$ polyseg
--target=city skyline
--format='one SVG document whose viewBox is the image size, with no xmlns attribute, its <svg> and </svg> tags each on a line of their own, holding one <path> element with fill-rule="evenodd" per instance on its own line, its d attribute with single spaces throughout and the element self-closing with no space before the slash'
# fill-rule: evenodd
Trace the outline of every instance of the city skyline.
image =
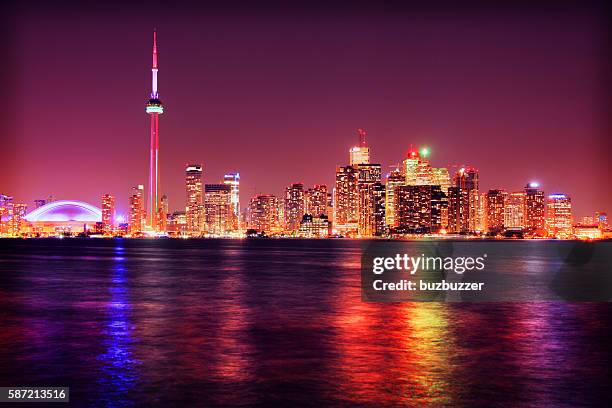
<svg viewBox="0 0 612 408">
<path fill-rule="evenodd" d="M 302 181 L 308 186 L 319 184 L 333 185 L 334 167 L 345 164 L 347 151 L 355 142 L 355 127 L 367 128 L 373 162 L 381 163 L 383 175 L 392 169 L 388 166 L 403 160 L 410 144 L 418 146 L 426 144 L 432 148 L 432 162 L 441 167 L 472 165 L 480 170 L 482 191 L 500 187 L 509 191 L 520 190 L 526 182 L 537 180 L 548 193 L 563 192 L 574 198 L 575 214 L 579 216 L 590 214 L 597 210 L 609 210 L 609 189 L 597 188 L 605 185 L 607 164 L 596 148 L 584 150 L 584 145 L 594 146 L 603 133 L 596 121 L 597 94 L 593 78 L 577 82 L 572 94 L 574 102 L 555 101 L 551 107 L 556 92 L 568 89 L 555 89 L 553 80 L 544 81 L 545 62 L 518 85 L 528 87 L 538 82 L 549 94 L 534 93 L 535 102 L 524 100 L 525 107 L 514 101 L 515 114 L 500 117 L 508 102 L 502 98 L 490 107 L 467 114 L 471 110 L 454 104 L 459 100 L 454 95 L 463 87 L 466 105 L 482 105 L 487 87 L 473 88 L 476 97 L 466 90 L 479 76 L 469 73 L 464 79 L 466 84 L 452 82 L 453 76 L 437 63 L 428 63 L 438 70 L 431 80 L 417 81 L 407 75 L 405 83 L 419 85 L 409 97 L 403 98 L 391 91 L 394 86 L 407 87 L 393 71 L 393 79 L 379 91 L 389 92 L 393 103 L 381 104 L 380 95 L 371 88 L 382 83 L 377 76 L 365 75 L 389 71 L 390 67 L 377 70 L 377 64 L 367 63 L 367 69 L 348 72 L 351 92 L 363 91 L 366 96 L 377 96 L 371 100 L 365 98 L 360 105 L 345 106 L 352 114 L 341 113 L 344 106 L 338 99 L 338 92 L 347 90 L 347 85 L 333 87 L 332 99 L 338 103 L 336 110 L 320 119 L 314 116 L 313 105 L 321 94 L 311 95 L 302 107 L 307 108 L 300 117 L 300 106 L 289 103 L 290 109 L 273 119 L 269 112 L 263 111 L 263 119 L 238 129 L 234 124 L 248 118 L 252 121 L 254 113 L 248 113 L 239 94 L 259 88 L 245 79 L 267 78 L 273 94 L 261 100 L 265 107 L 277 106 L 282 100 L 278 86 L 290 84 L 289 89 L 305 91 L 295 78 L 296 72 L 282 77 L 280 83 L 268 76 L 263 68 L 280 61 L 278 55 L 270 62 L 264 60 L 277 54 L 294 55 L 295 51 L 287 49 L 274 53 L 263 50 L 262 55 L 250 62 L 259 70 L 255 76 L 253 70 L 236 66 L 237 60 L 227 54 L 220 42 L 211 40 L 201 47 L 178 31 L 175 24 L 157 25 L 164 33 L 160 42 L 169 68 L 163 72 L 163 92 L 171 107 L 170 112 L 165 114 L 160 159 L 162 182 L 161 194 L 168 193 L 171 210 L 184 208 L 184 187 L 180 181 L 186 163 L 203 163 L 204 183 L 217 183 L 230 171 L 241 172 L 241 207 L 246 208 L 250 197 L 257 193 L 281 195 L 284 188 L 294 182 Z M 142 149 L 147 130 L 142 125 L 142 104 L 138 113 L 133 107 L 143 100 L 144 86 L 135 100 L 122 95 L 112 100 L 109 116 L 102 125 L 94 120 L 89 123 L 75 115 L 66 116 L 66 108 L 81 99 L 80 94 L 92 88 L 76 77 L 72 83 L 65 78 L 61 101 L 45 108 L 39 121 L 25 121 L 23 115 L 31 111 L 29 87 L 37 85 L 38 78 L 28 83 L 18 102 L 15 124 L 23 131 L 11 141 L 16 153 L 6 160 L 9 176 L 3 184 L 3 192 L 13 195 L 17 200 L 30 202 L 48 196 L 86 201 L 97 205 L 101 194 L 109 193 L 116 197 L 118 213 L 127 214 L 129 190 L 136 184 L 146 184 L 147 176 L 140 167 L 147 158 Z M 119 42 L 112 31 L 106 30 L 103 38 L 97 33 L 87 31 L 88 50 L 74 46 L 79 38 L 67 38 L 67 31 L 50 31 L 45 44 L 31 43 L 33 33 L 48 28 L 47 22 L 39 27 L 26 26 L 16 37 L 24 46 L 22 63 L 34 51 L 59 53 L 49 73 L 67 75 L 64 71 L 77 61 L 83 65 L 83 73 L 90 66 L 89 49 L 103 52 L 102 69 L 86 75 L 87 79 L 97 78 L 114 91 L 120 84 L 126 85 L 125 79 L 109 74 L 108 69 L 114 72 L 121 66 L 121 72 L 128 79 L 138 77 L 137 85 L 143 84 L 145 58 L 135 63 L 147 50 L 143 43 Z M 558 58 L 574 48 L 588 56 L 587 60 L 558 67 L 560 77 L 587 72 L 596 75 L 598 58 L 593 53 L 598 34 L 586 26 L 587 17 L 581 16 L 575 26 L 581 36 L 572 37 L 572 46 L 559 44 L 528 30 L 525 34 L 541 41 L 532 48 L 513 50 L 514 56 L 530 57 L 513 68 L 519 73 L 544 55 Z M 362 38 L 356 47 L 364 51 L 364 56 L 376 54 L 376 46 L 385 43 L 371 39 L 372 31 L 361 31 L 352 26 L 363 17 L 353 15 L 346 27 L 352 28 L 346 35 L 332 30 L 335 39 Z M 407 74 L 415 71 L 397 51 L 423 52 L 424 43 L 401 46 L 396 41 L 375 60 L 391 64 L 393 55 Z M 201 62 L 208 49 L 215 52 L 213 59 L 201 68 L 201 76 L 206 79 L 209 73 L 210 81 L 194 82 L 193 71 L 186 70 L 182 76 L 180 68 L 192 63 L 191 56 Z M 236 107 L 215 119 L 213 108 L 198 115 L 186 102 L 193 104 L 196 95 L 196 106 L 209 106 L 213 100 L 226 107 L 234 101 Z M 496 50 L 470 44 L 473 34 L 465 33 L 460 42 L 473 58 L 479 52 L 500 57 Z M 528 115 L 534 106 L 540 108 L 534 112 L 549 114 L 544 120 L 531 119 L 519 125 L 516 138 L 510 133 L 517 130 L 517 123 L 505 123 L 514 115 L 518 117 Z M 243 90 L 236 86 L 227 87 L 228 81 L 217 81 L 221 67 L 230 61 L 233 77 L 243 84 Z M 501 79 L 496 88 L 507 97 L 514 73 L 499 67 Z M 517 39 L 500 33 L 489 27 L 495 33 L 500 49 L 512 48 Z M 417 111 L 428 108 L 430 112 L 419 119 L 411 112 L 407 115 L 401 112 L 407 107 L 413 108 L 419 96 L 423 105 Z M 64 157 L 79 158 L 95 165 L 85 166 L 78 172 L 69 171 L 69 163 Z M 321 55 L 326 64 L 337 69 L 345 66 L 329 55 L 330 49 L 324 48 Z M 319 64 L 311 84 L 323 86 L 322 76 L 325 70 Z M 424 40 L 440 45 L 431 35 L 431 30 L 421 24 L 420 29 Z M 179 93 L 190 85 L 200 90 L 206 85 L 214 85 L 209 92 Z M 44 154 L 40 149 L 49 149 L 49 139 L 57 143 L 57 156 Z M 308 40 L 299 35 L 294 39 L 299 50 L 308 49 Z M 497 63 L 484 59 L 482 72 L 490 74 Z M 471 60 L 467 65 L 459 60 L 456 69 L 472 68 L 478 71 L 479 65 Z M 131 39 L 145 36 L 120 27 L 119 32 Z M 45 64 L 27 68 L 21 78 L 28 78 Z M 550 24 L 553 29 L 570 17 L 560 15 Z M 210 134 L 211 126 L 216 127 L 220 136 L 198 137 L 200 132 Z M 454 86 L 453 92 L 441 95 L 442 84 Z M 86 133 L 98 134 L 103 130 L 106 138 L 76 136 Z M 467 139 L 466 134 L 478 124 L 482 129 Z M 577 170 L 574 174 L 567 174 L 567 161 L 572 163 Z M 37 132 L 38 123 L 44 123 L 51 138 L 44 132 Z M 271 30 L 258 33 L 273 43 Z M 440 97 L 432 100 L 421 99 L 430 92 Z M 101 162 L 96 152 L 99 148 L 106 149 Z M 275 28 L 289 28 L 279 20 L 275 20 Z M 65 54 L 63 47 L 85 52 Z M 547 129 L 537 139 L 533 133 L 543 127 Z M 440 113 L 432 116 L 435 102 L 439 103 Z M 247 105 L 253 107 L 257 100 L 252 94 Z M 260 18 L 252 18 L 250 24 L 261 26 Z M 94 93 L 104 97 L 107 89 L 97 89 Z M 414 58 L 413 62 L 422 70 L 427 67 Z M 501 120 L 481 119 L 487 113 Z M 330 33 L 332 20 L 322 26 Z M 491 141 L 486 133 L 501 134 Z M 292 62 L 286 61 L 281 66 L 295 68 Z M 551 134 L 565 134 L 558 142 Z M 555 43 L 551 50 L 538 47 Z M 589 102 L 576 112 L 579 102 Z M 219 94 L 222 85 L 226 85 L 226 94 Z M 90 156 L 81 154 L 85 144 Z M 69 146 L 74 152 L 63 151 L 62 146 Z M 197 29 L 187 24 L 187 33 Z M 128 112 L 131 118 L 127 121 L 121 120 Z M 127 57 L 126 53 L 133 50 L 136 55 Z M 151 26 L 146 31 L 149 44 Z M 552 107 L 563 108 L 555 112 L 549 111 Z M 382 30 L 378 22 L 371 27 Z M 567 142 L 568 134 L 573 134 L 573 140 Z M 495 41 L 488 40 L 487 46 L 495 45 Z M 306 60 L 308 67 L 317 62 Z M 573 122 L 575 129 L 564 126 Z M 244 40 L 243 33 L 238 33 L 239 40 Z M 49 85 L 44 80 L 42 92 Z M 561 113 L 569 114 L 564 122 Z M 58 45 L 49 49 L 48 42 Z M 533 145 L 522 145 L 528 139 Z M 432 22 L 438 29 L 441 22 Z M 131 67 L 140 65 L 135 73 Z M 126 107 L 126 113 L 116 111 Z M 311 123 L 302 119 L 314 118 Z M 126 89 L 133 89 L 132 81 Z M 127 123 L 126 131 L 120 128 Z M 218 21 L 216 27 L 224 27 Z M 404 125 L 395 128 L 400 121 Z M 41 171 L 43 167 L 53 171 Z"/>
</svg>

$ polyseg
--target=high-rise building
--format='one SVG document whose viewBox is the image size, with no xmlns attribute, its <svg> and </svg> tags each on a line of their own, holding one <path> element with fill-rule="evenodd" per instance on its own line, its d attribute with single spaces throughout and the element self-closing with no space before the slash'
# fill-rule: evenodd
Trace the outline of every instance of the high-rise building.
<svg viewBox="0 0 612 408">
<path fill-rule="evenodd" d="M 379 228 L 377 225 L 375 215 L 379 209 L 377 207 L 377 202 L 375 199 L 375 189 L 381 188 L 374 185 L 380 184 L 381 178 L 381 168 L 380 164 L 362 164 L 357 166 L 358 172 L 357 188 L 358 194 L 358 234 L 363 237 L 369 237 L 374 236 L 380 233 Z M 384 200 L 382 206 L 384 207 Z"/>
<path fill-rule="evenodd" d="M 434 181 L 434 175 L 433 170 L 427 157 L 421 156 L 417 164 L 416 175 L 416 185 L 431 185 L 435 184 Z"/>
<path fill-rule="evenodd" d="M 505 207 L 507 194 L 505 191 L 498 189 L 493 189 L 488 191 L 486 197 L 487 219 L 486 223 L 488 232 L 492 234 L 501 234 L 504 230 L 504 220 L 506 212 Z"/>
<path fill-rule="evenodd" d="M 545 198 L 544 191 L 540 189 L 538 183 L 528 183 L 524 189 L 525 197 L 525 230 L 529 235 L 544 236 L 545 234 Z"/>
<path fill-rule="evenodd" d="M 507 194 L 504 208 L 505 212 L 504 215 L 504 228 L 507 230 L 523 230 L 525 227 L 525 193 L 521 191 L 519 192 L 514 192 Z"/>
<path fill-rule="evenodd" d="M 231 187 L 231 194 L 232 212 L 229 223 L 229 228 L 233 231 L 237 231 L 241 229 L 241 222 L 240 197 L 239 193 L 240 187 L 240 173 L 236 172 L 237 173 L 229 173 L 224 175 L 223 183 Z"/>
<path fill-rule="evenodd" d="M 397 226 L 396 220 L 395 194 L 397 187 L 405 185 L 405 176 L 398 168 L 387 175 L 386 185 L 386 189 L 385 220 L 386 224 L 389 228 L 393 228 Z"/>
<path fill-rule="evenodd" d="M 557 194 L 550 194 L 547 199 L 546 229 L 549 236 L 557 238 L 569 238 L 572 234 L 572 207 L 570 197 L 564 194 Z"/>
<path fill-rule="evenodd" d="M 334 208 L 334 227 L 338 233 L 350 235 L 357 233 L 359 214 L 358 207 L 359 203 L 359 199 L 357 187 L 358 181 L 358 170 L 352 166 L 345 166 L 336 168 L 334 196 L 333 200 Z"/>
<path fill-rule="evenodd" d="M 479 191 L 479 174 L 475 168 L 460 168 L 454 176 L 453 185 L 449 189 L 449 206 L 448 215 L 449 231 L 456 233 L 465 233 L 477 231 L 479 224 L 478 215 L 480 206 L 479 202 L 480 198 Z"/>
<path fill-rule="evenodd" d="M 451 185 L 450 176 L 447 168 L 432 168 L 433 181 L 432 185 L 439 185 L 442 191 L 446 194 L 448 193 L 448 189 Z"/>
<path fill-rule="evenodd" d="M 402 171 L 405 176 L 405 185 L 417 185 L 417 180 L 418 168 L 420 160 L 419 152 L 416 150 L 411 148 L 408 153 L 407 158 L 403 162 Z"/>
<path fill-rule="evenodd" d="M 370 151 L 367 145 L 366 137 L 367 133 L 364 129 L 358 129 L 359 145 L 351 148 L 349 152 L 350 154 L 350 166 L 356 166 L 362 164 L 370 164 Z"/>
<path fill-rule="evenodd" d="M 102 221 L 102 228 L 105 235 L 112 235 L 114 230 L 115 208 L 115 197 L 109 194 L 104 194 L 101 199 Z"/>
<path fill-rule="evenodd" d="M 132 193 L 129 199 L 129 207 L 130 205 L 128 224 L 128 233 L 133 236 L 137 236 L 142 234 L 145 224 L 144 197 L 144 185 L 138 185 L 132 188 Z"/>
<path fill-rule="evenodd" d="M 168 218 L 169 212 L 169 208 L 168 197 L 165 193 L 161 197 L 160 202 L 160 206 L 159 213 L 160 217 L 159 224 L 160 231 L 167 231 Z"/>
<path fill-rule="evenodd" d="M 12 213 L 13 201 L 13 197 L 2 194 L 0 194 L 0 235 L 8 234 L 8 221 L 10 220 Z"/>
<path fill-rule="evenodd" d="M 304 185 L 301 183 L 294 183 L 286 188 L 285 193 L 284 212 L 285 228 L 285 232 L 290 233 L 294 233 L 298 231 L 300 227 L 300 223 L 305 212 L 305 208 Z"/>
<path fill-rule="evenodd" d="M 159 98 L 157 77 L 158 69 L 158 57 L 157 50 L 156 31 L 154 31 L 153 48 L 152 73 L 152 88 L 149 100 L 146 105 L 146 112 L 150 117 L 150 145 L 149 186 L 147 220 L 148 226 L 155 231 L 160 231 L 160 213 L 159 209 L 160 205 L 159 191 L 160 187 L 159 174 L 159 115 L 163 114 L 164 108 L 162 102 Z"/>
<path fill-rule="evenodd" d="M 279 232 L 278 200 L 276 196 L 272 195 L 257 195 L 250 200 L 248 212 L 248 220 L 249 228 L 261 233 L 272 234 Z"/>
<path fill-rule="evenodd" d="M 373 196 L 373 217 L 374 225 L 373 236 L 381 236 L 385 235 L 388 231 L 386 223 L 386 190 L 385 185 L 379 182 L 375 182 L 373 186 L 372 192 Z"/>
<path fill-rule="evenodd" d="M 443 209 L 448 206 L 447 196 L 438 185 L 407 185 L 398 187 L 396 190 L 395 202 L 397 214 L 396 226 L 394 232 L 402 234 L 408 233 L 412 234 L 437 233 L 443 229 Z"/>
<path fill-rule="evenodd" d="M 204 211 L 206 223 L 206 228 L 209 234 L 218 235 L 225 235 L 235 230 L 234 219 L 234 209 L 232 201 L 232 186 L 228 184 L 206 184 L 204 192 Z"/>
<path fill-rule="evenodd" d="M 202 177 L 202 165 L 198 164 L 190 164 L 186 166 L 186 214 L 187 230 L 190 235 L 198 235 L 202 232 L 203 228 L 204 215 L 203 202 Z"/>
<path fill-rule="evenodd" d="M 8 229 L 9 235 L 14 236 L 19 236 L 23 231 L 26 222 L 25 218 L 27 211 L 27 205 L 19 203 L 12 203 L 12 206 L 10 216 L 11 217 L 8 223 Z"/>
<path fill-rule="evenodd" d="M 306 203 L 305 208 L 305 213 L 312 215 L 316 217 L 323 215 L 327 216 L 328 208 L 328 195 L 327 186 L 323 184 L 317 184 L 312 188 L 308 189 L 305 194 L 305 199 Z"/>
</svg>

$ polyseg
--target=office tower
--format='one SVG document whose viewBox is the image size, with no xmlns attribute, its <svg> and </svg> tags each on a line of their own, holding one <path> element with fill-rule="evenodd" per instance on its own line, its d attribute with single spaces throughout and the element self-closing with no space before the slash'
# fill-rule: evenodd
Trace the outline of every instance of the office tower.
<svg viewBox="0 0 612 408">
<path fill-rule="evenodd" d="M 12 216 L 8 222 L 8 231 L 9 235 L 14 236 L 19 236 L 23 231 L 25 222 L 25 218 L 27 211 L 27 205 L 19 203 L 12 203 L 11 213 L 8 215 Z"/>
<path fill-rule="evenodd" d="M 160 217 L 159 224 L 159 230 L 165 232 L 167 229 L 169 210 L 168 198 L 166 194 L 162 194 L 160 201 L 160 206 L 159 213 Z"/>
<path fill-rule="evenodd" d="M 370 164 L 370 153 L 369 148 L 367 145 L 366 138 L 367 132 L 363 129 L 358 129 L 359 145 L 351 148 L 349 152 L 350 154 L 350 161 L 349 159 L 350 166 L 356 166 L 362 164 Z"/>
<path fill-rule="evenodd" d="M 159 225 L 160 217 L 159 208 L 160 204 L 159 199 L 159 191 L 160 187 L 159 174 L 159 115 L 163 114 L 164 108 L 162 103 L 159 98 L 157 77 L 158 69 L 158 57 L 157 50 L 156 31 L 154 31 L 153 48 L 152 73 L 152 88 L 150 96 L 146 106 L 146 112 L 150 117 L 150 152 L 149 175 L 149 185 L 147 223 L 149 227 L 155 231 L 160 231 Z"/>
<path fill-rule="evenodd" d="M 390 228 L 396 227 L 396 218 L 395 195 L 396 189 L 401 186 L 405 184 L 405 175 L 398 169 L 396 169 L 387 175 L 386 185 L 385 206 L 385 221 L 386 225 Z"/>
<path fill-rule="evenodd" d="M 290 233 L 294 233 L 298 231 L 300 226 L 300 223 L 305 212 L 304 185 L 301 183 L 294 183 L 287 187 L 285 191 L 284 216 L 285 223 L 284 227 L 286 232 Z"/>
<path fill-rule="evenodd" d="M 385 235 L 388 231 L 386 223 L 386 190 L 385 185 L 379 182 L 375 182 L 373 186 L 373 212 L 374 210 L 373 219 L 374 225 L 373 236 L 380 236 Z"/>
<path fill-rule="evenodd" d="M 393 232 L 402 233 L 420 234 L 427 233 L 437 233 L 441 231 L 443 227 L 443 211 L 448 205 L 447 197 L 439 185 L 408 185 L 397 187 L 395 201 L 397 216 L 396 226 Z"/>
<path fill-rule="evenodd" d="M 487 193 L 484 192 L 480 194 L 478 213 L 478 222 L 479 220 L 477 231 L 484 232 L 488 231 L 487 222 Z M 448 225 L 448 218 L 446 218 L 446 224 L 442 225 Z"/>
<path fill-rule="evenodd" d="M 355 167 L 350 166 L 336 167 L 335 184 L 333 204 L 334 204 L 334 228 L 341 234 L 353 234 L 357 232 L 359 214 L 358 211 L 358 192 L 357 188 L 358 180 L 358 171 Z"/>
<path fill-rule="evenodd" d="M 312 188 L 308 189 L 305 194 L 305 199 L 306 203 L 305 208 L 305 213 L 310 215 L 317 216 L 323 215 L 327 216 L 328 208 L 328 197 L 327 186 L 323 184 L 317 184 Z"/>
<path fill-rule="evenodd" d="M 572 234 L 572 212 L 571 199 L 566 194 L 550 194 L 547 199 L 546 229 L 547 229 L 548 236 L 558 238 L 569 238 Z"/>
<path fill-rule="evenodd" d="M 420 159 L 418 151 L 411 148 L 408 153 L 407 158 L 403 162 L 402 170 L 405 176 L 405 185 L 417 185 L 417 176 Z"/>
<path fill-rule="evenodd" d="M 249 228 L 258 232 L 262 232 L 269 235 L 279 232 L 278 201 L 277 197 L 273 195 L 257 195 L 250 200 L 248 215 L 248 220 Z"/>
<path fill-rule="evenodd" d="M 381 168 L 380 164 L 362 164 L 357 166 L 358 174 L 357 181 L 358 203 L 358 234 L 363 237 L 369 237 L 374 236 L 380 232 L 376 222 L 377 204 L 375 197 L 375 189 L 380 189 L 375 184 L 380 184 L 381 178 Z"/>
<path fill-rule="evenodd" d="M 229 173 L 224 175 L 223 183 L 231 187 L 231 194 L 232 212 L 229 223 L 229 227 L 231 231 L 236 231 L 241 229 L 241 221 L 240 198 L 239 192 L 240 188 L 240 173 L 236 172 L 237 173 Z"/>
<path fill-rule="evenodd" d="M 544 191 L 542 191 L 537 183 L 529 183 L 524 187 L 525 199 L 525 231 L 531 235 L 541 236 L 545 236 L 545 200 Z"/>
<path fill-rule="evenodd" d="M 507 194 L 504 211 L 505 209 L 504 218 L 504 228 L 507 230 L 523 230 L 525 227 L 525 193 L 521 191 L 522 192 L 514 192 Z"/>
<path fill-rule="evenodd" d="M 190 235 L 199 235 L 203 229 L 203 222 L 204 218 L 203 209 L 202 174 L 202 165 L 198 164 L 190 164 L 186 166 L 186 214 L 187 230 Z"/>
<path fill-rule="evenodd" d="M 232 202 L 232 186 L 227 184 L 206 184 L 204 188 L 204 211 L 206 224 L 206 228 L 209 234 L 216 235 L 225 235 L 230 231 L 235 230 L 232 223 L 234 219 L 234 210 Z"/>
<path fill-rule="evenodd" d="M 8 234 L 8 222 L 12 213 L 13 197 L 2 194 L 0 194 L 0 235 L 4 234 Z"/>
<path fill-rule="evenodd" d="M 105 235 L 113 235 L 115 212 L 115 197 L 109 194 L 104 194 L 102 197 L 102 203 L 101 207 L 102 213 L 102 228 Z"/>
<path fill-rule="evenodd" d="M 145 224 L 144 197 L 144 185 L 138 185 L 132 188 L 132 193 L 129 199 L 129 204 L 130 208 L 129 212 L 128 231 L 130 235 L 135 236 L 142 234 Z"/>
<path fill-rule="evenodd" d="M 417 164 L 416 173 L 416 178 L 415 185 L 431 185 L 435 184 L 434 181 L 434 175 L 433 170 L 429 162 L 428 158 L 421 155 L 421 156 Z"/>
<path fill-rule="evenodd" d="M 492 234 L 501 234 L 504 230 L 504 220 L 506 211 L 505 206 L 507 193 L 505 191 L 497 189 L 492 189 L 486 194 L 487 222 L 486 221 L 488 232 Z"/>
<path fill-rule="evenodd" d="M 479 185 L 479 175 L 477 170 L 473 168 L 460 168 L 454 177 L 453 184 L 449 189 L 449 206 L 448 215 L 449 231 L 456 233 L 465 233 L 477 231 L 479 224 L 478 216 L 480 196 L 478 191 Z"/>
<path fill-rule="evenodd" d="M 433 180 L 432 185 L 439 185 L 443 193 L 447 194 L 448 189 L 451 185 L 450 176 L 447 168 L 432 168 L 432 172 Z"/>
</svg>

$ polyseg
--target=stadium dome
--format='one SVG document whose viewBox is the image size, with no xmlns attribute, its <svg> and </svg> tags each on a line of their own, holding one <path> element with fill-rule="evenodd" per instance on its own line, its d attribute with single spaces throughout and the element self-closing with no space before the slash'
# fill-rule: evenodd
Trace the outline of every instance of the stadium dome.
<svg viewBox="0 0 612 408">
<path fill-rule="evenodd" d="M 51 222 L 73 222 L 90 223 L 101 222 L 102 218 L 102 214 L 100 209 L 87 203 L 79 201 L 61 200 L 46 204 L 34 210 L 25 216 L 26 220 L 33 223 L 40 222 L 44 223 Z"/>
</svg>

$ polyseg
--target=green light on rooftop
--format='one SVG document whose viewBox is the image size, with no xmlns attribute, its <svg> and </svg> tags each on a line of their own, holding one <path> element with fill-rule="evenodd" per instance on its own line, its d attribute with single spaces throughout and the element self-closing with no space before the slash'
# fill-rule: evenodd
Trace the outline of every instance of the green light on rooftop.
<svg viewBox="0 0 612 408">
<path fill-rule="evenodd" d="M 420 154 L 421 156 L 426 158 L 427 157 L 430 155 L 430 149 L 427 147 L 423 147 L 422 149 L 421 147 Z"/>
</svg>

